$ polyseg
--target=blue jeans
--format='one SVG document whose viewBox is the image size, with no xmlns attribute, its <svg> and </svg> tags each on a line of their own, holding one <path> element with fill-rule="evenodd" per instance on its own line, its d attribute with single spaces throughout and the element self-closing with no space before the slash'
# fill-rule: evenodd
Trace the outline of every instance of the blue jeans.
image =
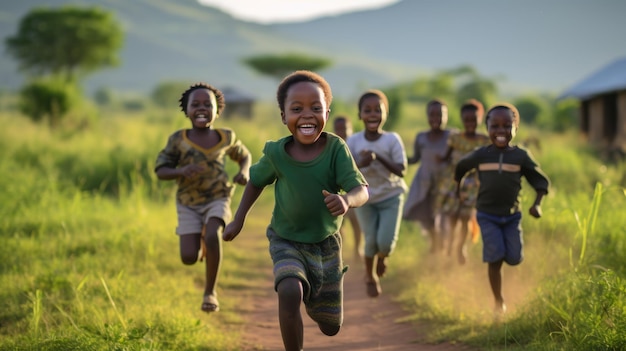
<svg viewBox="0 0 626 351">
<path fill-rule="evenodd" d="M 398 237 L 402 214 L 401 210 L 404 200 L 404 193 L 376 203 L 368 203 L 355 209 L 359 223 L 364 233 L 365 244 L 364 251 L 365 257 L 375 257 L 378 253 L 388 257 L 393 251 Z"/>
<path fill-rule="evenodd" d="M 523 258 L 523 238 L 521 224 L 521 211 L 507 216 L 499 216 L 477 211 L 476 218 L 480 228 L 483 244 L 483 262 L 491 263 L 503 260 L 510 265 L 516 265 L 522 262 Z"/>
</svg>

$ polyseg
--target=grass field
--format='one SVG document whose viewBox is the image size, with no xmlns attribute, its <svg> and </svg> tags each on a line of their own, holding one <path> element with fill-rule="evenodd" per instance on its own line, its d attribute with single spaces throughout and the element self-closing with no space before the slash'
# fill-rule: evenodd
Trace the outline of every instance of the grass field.
<svg viewBox="0 0 626 351">
<path fill-rule="evenodd" d="M 248 289 L 261 281 L 257 270 L 270 264 L 262 234 L 272 205 L 271 190 L 264 193 L 245 229 L 254 233 L 244 245 L 226 245 L 219 287 L 223 312 L 209 316 L 199 313 L 202 290 L 203 266 L 184 267 L 180 262 L 175 234 L 174 183 L 158 181 L 152 171 L 154 159 L 171 132 L 188 125 L 181 113 L 173 111 L 149 111 L 134 115 L 113 114 L 101 117 L 80 128 L 63 128 L 53 132 L 16 114 L 0 113 L 0 205 L 0 350 L 237 350 L 243 319 L 229 307 L 247 304 L 228 295 L 229 289 Z M 412 321 L 429 323 L 431 340 L 458 340 L 489 350 L 626 350 L 626 263 L 626 224 L 625 164 L 604 164 L 588 148 L 576 146 L 581 143 L 577 134 L 550 134 L 522 125 L 519 140 L 530 134 L 542 137 L 542 149 L 532 151 L 554 184 L 543 204 L 544 217 L 539 220 L 524 216 L 526 259 L 519 267 L 505 267 L 504 289 L 513 306 L 505 323 L 493 324 L 485 266 L 480 261 L 480 243 L 470 246 L 470 262 L 462 268 L 443 257 L 436 259 L 426 254 L 427 242 L 412 223 L 404 223 L 389 279 L 398 298 L 413 314 Z M 272 106 L 260 107 L 254 120 L 218 120 L 218 126 L 231 126 L 250 149 L 256 161 L 266 140 L 279 138 L 287 133 Z M 415 134 L 427 126 L 420 107 L 407 111 L 398 128 L 409 153 Z M 526 209 L 535 195 L 526 189 L 523 199 Z M 409 184 L 416 170 L 412 166 L 406 179 Z M 238 187 L 234 200 L 235 207 L 242 191 Z"/>
</svg>

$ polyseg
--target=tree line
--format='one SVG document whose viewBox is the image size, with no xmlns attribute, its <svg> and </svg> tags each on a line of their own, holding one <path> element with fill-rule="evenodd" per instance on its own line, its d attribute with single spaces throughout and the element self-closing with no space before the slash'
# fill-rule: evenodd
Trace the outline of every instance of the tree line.
<svg viewBox="0 0 626 351">
<path fill-rule="evenodd" d="M 117 66 L 120 62 L 119 54 L 124 42 L 124 32 L 121 25 L 110 12 L 96 7 L 65 6 L 60 8 L 37 8 L 32 10 L 21 19 L 16 34 L 5 39 L 6 52 L 18 61 L 20 70 L 26 75 L 27 81 L 19 92 L 21 112 L 35 121 L 46 120 L 51 128 L 57 127 L 62 118 L 83 98 L 80 83 L 86 76 L 99 70 Z M 419 77 L 381 89 L 389 96 L 390 112 L 388 127 L 392 129 L 402 114 L 403 105 L 408 102 L 424 102 L 435 97 L 445 100 L 452 110 L 470 98 L 475 98 L 487 106 L 499 100 L 498 82 L 502 77 L 489 78 L 482 76 L 470 64 L 442 71 L 428 77 Z M 518 108 L 526 123 L 536 124 L 558 131 L 565 130 L 577 124 L 578 102 L 573 100 L 557 101 L 551 96 L 530 94 L 513 98 L 513 102 Z M 296 69 L 320 71 L 333 65 L 329 59 L 298 53 L 268 54 L 243 58 L 241 62 L 262 75 L 278 80 Z M 175 96 L 187 87 L 181 82 L 163 82 L 154 88 L 151 95 L 153 102 L 158 105 L 166 101 L 163 97 Z M 101 88 L 95 95 L 96 103 L 105 104 L 111 100 L 111 92 Z"/>
</svg>

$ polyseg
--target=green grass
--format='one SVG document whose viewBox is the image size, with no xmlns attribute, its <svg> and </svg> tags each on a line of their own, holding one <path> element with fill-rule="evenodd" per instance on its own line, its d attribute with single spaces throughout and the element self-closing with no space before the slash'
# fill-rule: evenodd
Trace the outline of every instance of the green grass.
<svg viewBox="0 0 626 351">
<path fill-rule="evenodd" d="M 106 115 L 80 128 L 73 126 L 52 132 L 17 115 L 1 113 L 0 150 L 0 259 L 0 350 L 238 350 L 244 320 L 240 312 L 249 301 L 239 301 L 228 291 L 240 291 L 254 299 L 254 288 L 267 278 L 258 270 L 271 264 L 263 234 L 272 206 L 271 190 L 264 193 L 245 228 L 250 239 L 224 245 L 224 259 L 218 287 L 223 312 L 207 315 L 199 311 L 202 292 L 203 266 L 183 266 L 178 256 L 178 242 L 175 234 L 174 183 L 157 181 L 151 165 L 171 132 L 188 125 L 180 111 L 151 111 L 133 115 Z M 426 328 L 430 341 L 457 340 L 488 350 L 616 350 L 626 348 L 626 328 L 624 238 L 626 225 L 623 215 L 626 206 L 624 166 L 603 164 L 589 149 L 576 147 L 577 134 L 548 135 L 527 127 L 525 133 L 542 135 L 542 150 L 532 150 L 554 185 L 543 204 L 544 217 L 539 220 L 524 216 L 525 261 L 518 267 L 505 267 L 504 288 L 511 311 L 504 323 L 494 325 L 491 313 L 492 303 L 479 243 L 469 246 L 469 263 L 462 267 L 446 257 L 433 258 L 427 254 L 427 241 L 413 223 L 403 223 L 397 250 L 391 258 L 387 292 L 395 292 L 395 298 L 404 304 L 417 328 Z M 259 106 L 254 120 L 218 120 L 218 125 L 233 128 L 257 161 L 266 140 L 279 138 L 287 133 L 273 104 Z M 414 134 L 427 127 L 420 109 L 412 107 L 418 119 L 403 118 L 398 127 L 410 155 Z M 534 196 L 526 184 L 523 196 L 525 210 Z M 417 168 L 412 165 L 406 179 L 409 184 Z M 233 205 L 237 205 L 242 189 L 238 186 Z M 231 162 L 228 170 L 237 169 Z"/>
</svg>

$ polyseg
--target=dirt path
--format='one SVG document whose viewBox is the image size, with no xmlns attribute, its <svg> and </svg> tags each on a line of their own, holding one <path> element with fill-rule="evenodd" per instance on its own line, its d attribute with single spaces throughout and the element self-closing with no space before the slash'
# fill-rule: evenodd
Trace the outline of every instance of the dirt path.
<svg viewBox="0 0 626 351">
<path fill-rule="evenodd" d="M 395 303 L 390 295 L 383 292 L 379 298 L 373 299 L 366 295 L 363 280 L 363 268 L 359 262 L 347 261 L 350 266 L 344 281 L 344 325 L 338 335 L 329 337 L 322 334 L 314 323 L 303 310 L 304 329 L 304 349 L 308 351 L 409 351 L 469 351 L 474 349 L 467 346 L 447 343 L 434 345 L 425 343 L 423 337 L 417 328 L 409 323 L 400 321 L 408 315 L 399 304 Z M 259 291 L 254 291 L 254 301 L 246 311 L 242 311 L 245 315 L 246 325 L 244 329 L 244 351 L 277 351 L 284 350 L 280 333 L 277 315 L 277 298 L 272 286 L 272 273 L 268 268 L 266 281 Z"/>
</svg>

